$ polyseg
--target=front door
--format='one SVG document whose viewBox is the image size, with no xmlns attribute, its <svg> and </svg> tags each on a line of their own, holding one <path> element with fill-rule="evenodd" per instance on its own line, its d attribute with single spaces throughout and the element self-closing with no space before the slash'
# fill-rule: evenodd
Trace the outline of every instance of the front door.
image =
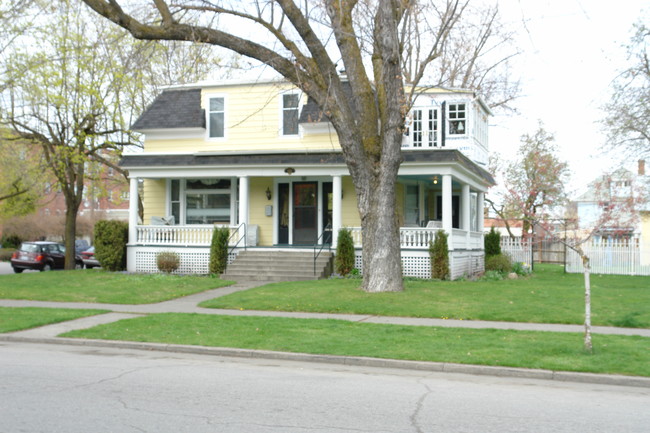
<svg viewBox="0 0 650 433">
<path fill-rule="evenodd" d="M 318 182 L 301 182 L 293 184 L 293 245 L 313 245 L 316 243 L 318 234 Z"/>
</svg>

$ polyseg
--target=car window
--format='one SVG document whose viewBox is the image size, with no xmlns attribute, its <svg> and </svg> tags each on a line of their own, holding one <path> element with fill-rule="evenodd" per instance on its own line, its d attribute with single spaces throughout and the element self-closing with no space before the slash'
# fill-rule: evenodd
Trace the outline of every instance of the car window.
<svg viewBox="0 0 650 433">
<path fill-rule="evenodd" d="M 33 244 L 29 244 L 23 243 L 20 248 L 21 251 L 30 252 L 34 252 L 34 253 L 42 251 L 41 250 L 39 246 L 40 245 Z"/>
</svg>

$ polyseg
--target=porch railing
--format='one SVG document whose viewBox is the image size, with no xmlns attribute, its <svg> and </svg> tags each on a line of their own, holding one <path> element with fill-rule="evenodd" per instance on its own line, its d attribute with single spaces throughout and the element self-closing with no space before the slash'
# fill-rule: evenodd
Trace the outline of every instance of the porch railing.
<svg viewBox="0 0 650 433">
<path fill-rule="evenodd" d="M 425 249 L 429 247 L 429 243 L 434 241 L 436 232 L 443 229 L 435 228 L 418 228 L 402 227 L 400 230 L 400 244 L 401 248 L 419 249 Z M 456 249 L 457 247 L 465 248 L 478 249 L 482 248 L 483 242 L 483 234 L 479 232 L 469 232 L 465 230 L 456 229 L 452 229 L 452 243 Z M 357 227 L 349 228 L 356 248 L 362 247 L 362 243 L 361 228 Z"/>
<path fill-rule="evenodd" d="M 211 242 L 214 225 L 192 225 L 184 226 L 174 225 L 170 226 L 164 225 L 140 225 L 136 227 L 136 243 L 143 245 L 172 245 L 195 246 L 209 246 Z M 231 234 L 239 232 L 238 226 L 229 226 Z"/>
</svg>

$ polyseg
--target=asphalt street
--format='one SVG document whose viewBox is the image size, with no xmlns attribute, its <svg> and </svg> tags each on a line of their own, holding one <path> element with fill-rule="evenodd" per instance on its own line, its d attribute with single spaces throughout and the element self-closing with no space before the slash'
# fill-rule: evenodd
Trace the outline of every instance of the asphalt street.
<svg viewBox="0 0 650 433">
<path fill-rule="evenodd" d="M 345 366 L 263 359 L 237 359 L 177 353 L 3 342 L 0 350 L 0 432 L 40 432 L 158 432 L 260 432 L 320 432 L 452 432 L 456 433 L 563 432 L 647 432 L 650 424 L 650 389 L 644 388 L 544 381 L 537 380 Z"/>
</svg>

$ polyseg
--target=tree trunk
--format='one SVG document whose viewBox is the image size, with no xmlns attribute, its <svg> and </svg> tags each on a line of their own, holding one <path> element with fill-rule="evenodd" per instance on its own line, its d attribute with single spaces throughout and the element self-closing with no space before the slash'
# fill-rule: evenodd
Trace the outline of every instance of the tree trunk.
<svg viewBox="0 0 650 433">
<path fill-rule="evenodd" d="M 370 292 L 403 291 L 403 287 L 401 255 L 398 220 L 395 208 L 395 194 L 396 174 L 382 177 L 375 188 L 371 187 L 365 194 L 369 203 L 368 210 L 361 215 L 362 223 L 363 261 L 363 291 Z"/>
<path fill-rule="evenodd" d="M 68 270 L 75 269 L 75 251 L 76 229 L 76 222 L 78 207 L 68 206 L 66 208 L 65 231 L 65 246 L 66 250 L 65 257 L 65 269 Z"/>
<path fill-rule="evenodd" d="M 583 263 L 584 274 L 585 294 L 585 324 L 584 347 L 587 352 L 592 353 L 593 351 L 592 341 L 591 334 L 591 301 L 590 278 L 590 267 L 589 258 L 583 253 L 581 256 Z"/>
</svg>

